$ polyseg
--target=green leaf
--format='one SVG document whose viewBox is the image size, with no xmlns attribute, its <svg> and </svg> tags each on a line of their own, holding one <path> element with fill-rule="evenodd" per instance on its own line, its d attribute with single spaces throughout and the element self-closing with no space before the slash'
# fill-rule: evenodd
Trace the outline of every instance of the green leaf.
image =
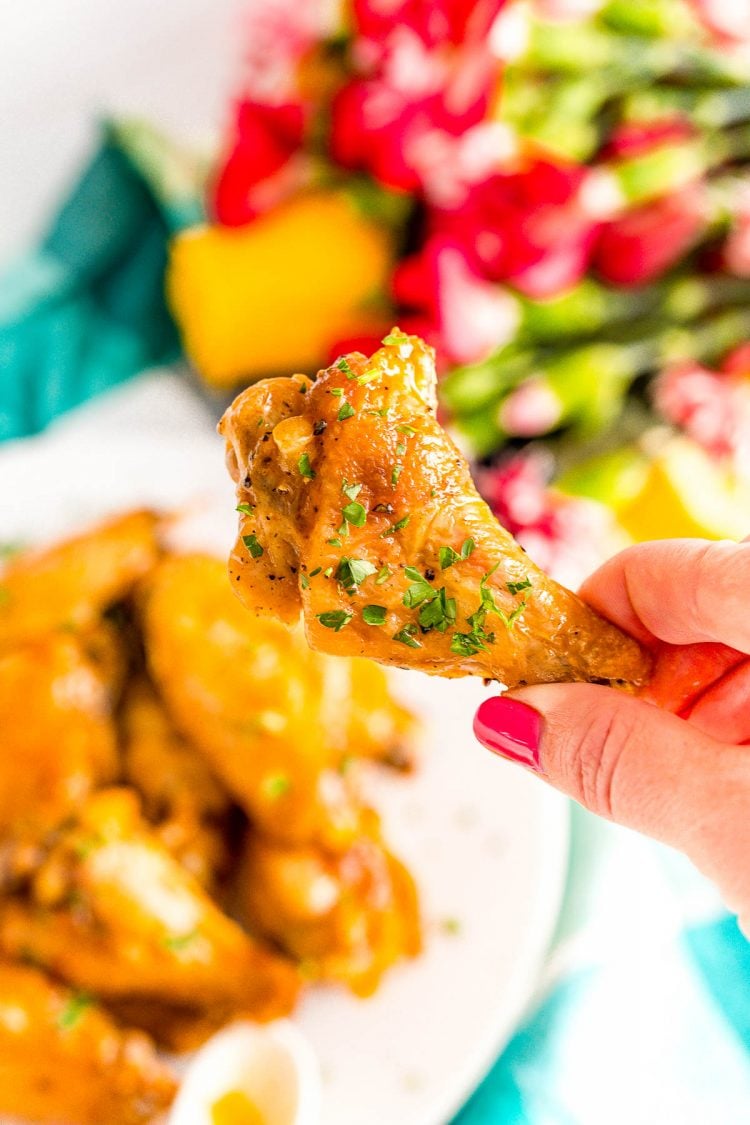
<svg viewBox="0 0 750 1125">
<path fill-rule="evenodd" d="M 366 509 L 358 502 L 354 501 L 343 508 L 342 514 L 346 522 L 357 527 L 363 527 L 366 521 L 367 515 Z"/>
<path fill-rule="evenodd" d="M 435 598 L 423 605 L 418 617 L 419 623 L 423 630 L 435 629 L 440 632 L 445 632 L 449 626 L 456 623 L 457 604 L 455 599 L 447 597 L 447 592 L 444 586 Z"/>
<path fill-rule="evenodd" d="M 396 486 L 403 470 L 403 465 L 398 464 L 393 467 L 391 478 L 391 482 L 392 486 Z"/>
<path fill-rule="evenodd" d="M 246 515 L 250 516 L 254 515 L 255 511 L 255 507 L 246 503 L 241 503 L 236 506 L 236 511 Z"/>
<path fill-rule="evenodd" d="M 81 991 L 71 995 L 57 1017 L 56 1023 L 60 1030 L 70 1030 L 77 1024 L 85 1011 L 94 1004 L 94 1000 L 88 993 Z"/>
<path fill-rule="evenodd" d="M 357 384 L 365 385 L 380 377 L 382 373 L 380 369 L 376 368 L 366 370 L 363 374 L 356 377 Z"/>
<path fill-rule="evenodd" d="M 473 552 L 475 548 L 475 541 L 471 538 L 467 538 L 462 545 L 460 554 L 462 560 L 466 560 Z"/>
<path fill-rule="evenodd" d="M 407 449 L 406 442 L 399 442 L 396 447 L 396 456 L 405 456 Z"/>
<path fill-rule="evenodd" d="M 338 421 L 343 421 L 355 415 L 355 410 L 348 401 L 344 401 L 338 411 L 337 418 Z"/>
<path fill-rule="evenodd" d="M 441 546 L 439 549 L 439 564 L 442 570 L 448 569 L 462 557 L 451 546 Z"/>
<path fill-rule="evenodd" d="M 256 559 L 262 556 L 264 552 L 254 533 L 243 536 L 242 539 L 244 544 L 248 549 L 251 556 Z"/>
<path fill-rule="evenodd" d="M 354 613 L 350 610 L 340 610 L 336 611 L 329 611 L 316 615 L 321 624 L 325 627 L 337 632 L 341 631 L 351 620 Z"/>
<path fill-rule="evenodd" d="M 335 365 L 337 368 L 348 376 L 353 376 L 353 371 L 345 357 L 341 357 L 336 363 Z"/>
<path fill-rule="evenodd" d="M 415 608 L 420 605 L 427 599 L 431 600 L 437 596 L 437 592 L 417 569 L 410 567 L 406 567 L 404 573 L 411 583 L 403 596 L 403 604 L 408 608 Z"/>
<path fill-rule="evenodd" d="M 400 530 L 406 527 L 410 520 L 410 515 L 408 514 L 381 533 L 381 537 L 387 537 L 395 534 Z"/>
<path fill-rule="evenodd" d="M 193 944 L 199 936 L 199 930 L 195 929 L 187 933 L 180 935 L 171 935 L 164 938 L 163 943 L 164 947 L 171 951 L 179 952 L 188 948 Z"/>
<path fill-rule="evenodd" d="M 407 334 L 397 328 L 394 328 L 391 333 L 385 336 L 382 340 L 383 345 L 396 345 L 403 342 L 408 339 Z"/>
<path fill-rule="evenodd" d="M 362 611 L 362 616 L 365 623 L 369 625 L 376 626 L 385 624 L 387 613 L 386 607 L 374 604 L 369 604 L 364 607 Z"/>
<path fill-rule="evenodd" d="M 311 578 L 316 576 L 321 573 L 322 568 L 319 566 L 313 570 L 309 572 L 309 577 Z"/>
<path fill-rule="evenodd" d="M 484 638 L 482 634 L 475 632 L 470 633 L 455 633 L 452 638 L 450 648 L 453 653 L 462 656 L 472 656 L 481 651 L 486 651 L 487 646 L 484 642 Z"/>
<path fill-rule="evenodd" d="M 355 501 L 362 487 L 362 484 L 349 484 L 345 477 L 342 483 L 342 491 L 350 501 Z"/>
<path fill-rule="evenodd" d="M 510 593 L 515 595 L 523 590 L 531 588 L 532 584 L 531 580 L 527 577 L 523 581 L 513 582 L 508 582 L 506 585 Z"/>
<path fill-rule="evenodd" d="M 303 453 L 298 460 L 298 469 L 303 478 L 311 480 L 315 478 L 315 472 L 312 468 L 310 462 L 308 453 Z"/>
<path fill-rule="evenodd" d="M 347 590 L 358 586 L 368 577 L 376 572 L 376 568 L 368 561 L 351 558 L 342 558 L 339 564 L 336 575 L 337 579 Z"/>
<path fill-rule="evenodd" d="M 414 436 L 417 432 L 415 428 L 409 425 L 405 424 L 401 424 L 396 427 L 398 432 L 403 434 L 409 437 Z"/>
<path fill-rule="evenodd" d="M 335 387 L 330 389 L 329 393 L 333 396 L 338 397 L 342 397 L 344 392 L 343 388 Z"/>
<path fill-rule="evenodd" d="M 262 781 L 261 786 L 264 795 L 271 799 L 276 800 L 291 790 L 291 780 L 286 774 L 282 773 L 265 775 Z"/>
<path fill-rule="evenodd" d="M 375 580 L 375 585 L 383 585 L 392 575 L 392 573 L 387 565 L 384 565 L 379 571 Z"/>
<path fill-rule="evenodd" d="M 417 626 L 413 624 L 408 624 L 393 636 L 393 639 L 402 643 L 412 648 L 422 648 L 420 642 L 416 640 Z"/>
</svg>

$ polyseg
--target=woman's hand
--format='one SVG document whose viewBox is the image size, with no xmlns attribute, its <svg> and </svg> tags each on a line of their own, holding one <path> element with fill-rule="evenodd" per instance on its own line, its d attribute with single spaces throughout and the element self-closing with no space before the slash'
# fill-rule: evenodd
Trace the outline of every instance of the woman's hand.
<svg viewBox="0 0 750 1125">
<path fill-rule="evenodd" d="M 593 812 L 654 837 L 682 850 L 720 887 L 729 907 L 738 913 L 746 931 L 750 930 L 750 746 L 740 745 L 750 740 L 750 660 L 739 657 L 729 672 L 717 665 L 717 679 L 704 689 L 685 720 L 625 693 L 589 684 L 552 684 L 525 688 L 481 704 L 473 726 L 479 741 L 495 752 L 525 765 Z M 655 650 L 658 671 L 660 641 L 675 645 L 715 641 L 750 655 L 750 543 L 669 540 L 634 546 L 612 559 L 585 583 L 581 593 L 598 611 Z"/>
</svg>

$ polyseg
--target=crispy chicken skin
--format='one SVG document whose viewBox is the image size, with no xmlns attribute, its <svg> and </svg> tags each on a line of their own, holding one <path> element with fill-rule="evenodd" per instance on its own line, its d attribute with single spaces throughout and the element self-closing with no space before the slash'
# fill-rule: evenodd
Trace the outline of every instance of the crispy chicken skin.
<svg viewBox="0 0 750 1125">
<path fill-rule="evenodd" d="M 219 423 L 228 445 L 228 464 L 242 509 L 239 534 L 229 562 L 232 585 L 249 610 L 294 622 L 302 609 L 309 645 L 324 652 L 358 656 L 447 676 L 480 675 L 511 687 L 539 682 L 589 680 L 638 684 L 648 676 L 649 660 L 634 641 L 597 615 L 576 596 L 544 575 L 495 519 L 475 489 L 466 462 L 436 420 L 436 380 L 432 350 L 418 338 L 394 331 L 371 359 L 353 352 L 311 380 L 302 375 L 266 380 L 242 392 Z"/>
<path fill-rule="evenodd" d="M 0 1113 L 31 1121 L 73 1125 L 137 1125 L 151 1121 L 170 1104 L 177 1084 L 166 1064 L 157 1055 L 152 1042 L 142 1033 L 121 1030 L 103 1010 L 81 995 L 55 985 L 36 969 L 0 962 Z"/>
<path fill-rule="evenodd" d="M 0 650 L 58 629 L 78 629 L 91 625 L 108 605 L 124 597 L 140 577 L 147 573 L 158 557 L 159 549 L 157 539 L 158 517 L 150 511 L 134 511 L 102 524 L 82 534 L 49 548 L 19 553 L 0 572 Z"/>
<path fill-rule="evenodd" d="M 360 685 L 355 705 L 350 701 L 351 671 L 346 662 L 322 658 L 309 650 L 301 630 L 293 630 L 270 618 L 256 619 L 247 614 L 230 592 L 223 563 L 203 555 L 165 558 L 145 583 L 141 598 L 143 625 L 151 673 L 176 726 L 206 757 L 212 769 L 264 834 L 290 844 L 315 840 L 330 848 L 348 847 L 359 828 L 359 810 L 338 768 L 347 754 L 357 749 L 349 740 L 361 734 L 368 753 L 403 744 L 408 724 L 401 707 L 388 708 L 383 683 L 376 693 L 380 712 L 386 711 L 384 730 L 367 724 L 361 714 L 365 696 Z"/>
<path fill-rule="evenodd" d="M 0 726 L 3 753 L 0 757 L 0 840 L 37 846 L 47 833 L 76 811 L 77 807 L 95 787 L 115 779 L 117 768 L 117 748 L 115 730 L 110 715 L 110 669 L 99 661 L 93 661 L 82 637 L 60 633 L 0 655 Z"/>
<path fill-rule="evenodd" d="M 299 960 L 309 977 L 343 982 L 359 995 L 368 995 L 375 991 L 383 973 L 400 958 L 418 954 L 420 947 L 418 904 L 414 883 L 404 866 L 384 847 L 376 835 L 362 835 L 344 854 L 335 855 L 311 846 L 287 848 L 253 835 L 249 840 L 239 879 L 240 911 L 249 924 Z"/>
<path fill-rule="evenodd" d="M 188 1013 L 214 1009 L 226 1018 L 235 1012 L 265 1018 L 288 1012 L 296 998 L 297 978 L 292 966 L 259 945 L 211 901 L 194 878 L 177 863 L 141 818 L 135 793 L 124 789 L 101 790 L 83 805 L 76 823 L 62 832 L 35 873 L 28 898 L 8 899 L 0 905 L 0 948 L 11 959 L 26 956 L 75 987 L 108 1001 L 157 1002 L 184 1008 Z"/>
</svg>

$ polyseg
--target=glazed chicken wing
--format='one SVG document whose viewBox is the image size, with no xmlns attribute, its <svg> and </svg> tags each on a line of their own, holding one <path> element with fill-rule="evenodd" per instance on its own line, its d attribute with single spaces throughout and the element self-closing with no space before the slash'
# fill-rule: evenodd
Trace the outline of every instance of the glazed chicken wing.
<svg viewBox="0 0 750 1125">
<path fill-rule="evenodd" d="M 83 805 L 76 823 L 61 833 L 34 876 L 29 899 L 9 899 L 0 906 L 0 948 L 9 958 L 28 957 L 70 984 L 112 1002 L 171 1005 L 190 1014 L 208 1011 L 219 1020 L 237 1012 L 264 1018 L 289 1011 L 296 995 L 297 979 L 293 967 L 260 946 L 210 900 L 195 879 L 176 862 L 142 820 L 134 792 L 122 789 L 101 790 Z"/>
<path fill-rule="evenodd" d="M 177 728 L 204 753 L 213 770 L 265 834 L 292 844 L 314 839 L 331 847 L 348 846 L 358 829 L 358 810 L 337 767 L 350 748 L 350 722 L 356 726 L 349 699 L 350 675 L 346 662 L 325 660 L 310 651 L 300 629 L 292 630 L 273 619 L 253 620 L 231 594 L 222 562 L 202 555 L 166 558 L 147 581 L 142 600 L 145 637 L 151 672 Z M 386 732 L 392 736 L 399 724 L 395 719 Z M 377 738 L 373 727 L 369 733 L 371 744 Z"/>
<path fill-rule="evenodd" d="M 412 878 L 400 862 L 384 848 L 376 835 L 362 835 L 344 854 L 334 855 L 312 846 L 287 848 L 255 836 L 250 840 L 240 873 L 239 894 L 243 915 L 252 927 L 275 941 L 301 963 L 309 977 L 344 982 L 360 995 L 370 995 L 376 988 L 383 973 L 398 959 L 419 953 L 420 937 L 417 897 Z"/>
<path fill-rule="evenodd" d="M 114 727 L 110 717 L 111 668 L 93 659 L 82 637 L 56 633 L 45 640 L 22 646 L 0 657 L 0 727 L 3 753 L 0 757 L 0 842 L 17 844 L 15 855 L 23 867 L 23 844 L 33 848 L 42 842 L 46 834 L 75 812 L 82 800 L 97 786 L 114 779 L 117 768 L 117 747 Z"/>
<path fill-rule="evenodd" d="M 639 684 L 648 675 L 648 660 L 637 644 L 540 571 L 496 520 L 473 486 L 467 463 L 437 422 L 433 352 L 417 338 L 394 332 L 370 359 L 355 352 L 319 374 L 315 382 L 302 375 L 264 381 L 244 391 L 226 413 L 219 427 L 227 439 L 229 468 L 237 484 L 241 530 L 229 562 L 232 585 L 249 610 L 294 622 L 302 609 L 308 641 L 313 648 L 330 653 L 360 655 L 445 676 L 480 675 L 511 687 L 536 682 L 586 680 Z"/>
<path fill-rule="evenodd" d="M 70 1125 L 144 1125 L 169 1106 L 177 1085 L 168 1067 L 157 1055 L 152 1042 L 143 1033 L 122 1030 L 88 998 L 53 984 L 37 969 L 0 962 L 0 1117 L 9 1115 L 31 1121 Z"/>
<path fill-rule="evenodd" d="M 152 686 L 144 677 L 133 681 L 127 689 L 120 714 L 121 745 L 124 777 L 141 795 L 144 813 L 171 854 L 205 886 L 211 888 L 229 865 L 229 849 L 226 829 L 231 809 L 231 799 L 210 770 L 204 757 L 177 732 Z"/>
<path fill-rule="evenodd" d="M 135 582 L 149 570 L 158 556 L 157 528 L 158 520 L 154 512 L 136 511 L 124 515 L 50 548 L 14 555 L 0 573 L 0 650 L 17 643 L 38 637 L 52 630 L 87 627 L 95 622 L 102 610 L 128 593 Z"/>
</svg>

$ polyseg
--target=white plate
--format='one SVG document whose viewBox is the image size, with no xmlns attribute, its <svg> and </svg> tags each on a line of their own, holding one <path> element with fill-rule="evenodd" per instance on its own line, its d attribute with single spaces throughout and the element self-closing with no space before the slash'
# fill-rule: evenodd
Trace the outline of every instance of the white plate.
<svg viewBox="0 0 750 1125">
<path fill-rule="evenodd" d="M 440 681 L 413 672 L 396 675 L 397 688 L 425 718 L 422 767 L 412 779 L 374 776 L 375 802 L 383 812 L 388 838 L 416 875 L 424 908 L 426 947 L 423 956 L 390 972 L 376 996 L 363 1002 L 334 987 L 309 992 L 295 1018 L 318 1052 L 324 1079 L 323 1125 L 441 1125 L 459 1108 L 510 1034 L 532 995 L 559 906 L 567 855 L 567 812 L 564 802 L 542 785 L 477 747 L 469 729 L 474 706 L 488 692 L 479 681 Z M 0 448 L 0 539 L 42 540 L 129 505 L 144 503 L 196 509 L 184 537 L 223 553 L 231 542 L 234 524 L 232 491 L 224 472 L 222 448 L 204 408 L 174 374 L 145 377 L 66 418 L 43 437 Z"/>
</svg>

